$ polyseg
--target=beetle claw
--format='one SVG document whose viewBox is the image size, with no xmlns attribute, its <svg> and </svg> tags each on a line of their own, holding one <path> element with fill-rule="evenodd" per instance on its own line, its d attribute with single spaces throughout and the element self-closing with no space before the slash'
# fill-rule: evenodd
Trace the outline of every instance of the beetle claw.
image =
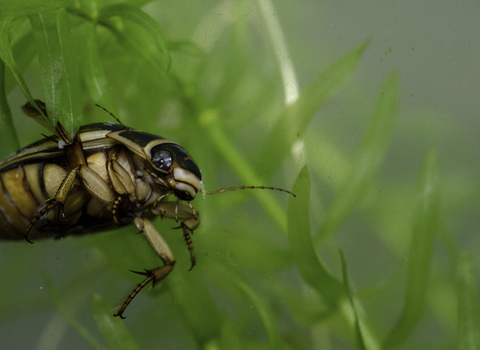
<svg viewBox="0 0 480 350">
<path fill-rule="evenodd" d="M 151 271 L 150 271 L 146 269 L 145 268 L 145 272 L 141 272 L 132 270 L 129 270 L 129 271 L 134 273 L 137 274 L 145 276 L 149 276 L 152 275 Z"/>
<path fill-rule="evenodd" d="M 122 316 L 124 315 L 119 312 L 117 313 L 116 313 L 112 316 L 116 317 L 120 317 L 122 320 L 126 319 L 126 316 Z"/>
</svg>

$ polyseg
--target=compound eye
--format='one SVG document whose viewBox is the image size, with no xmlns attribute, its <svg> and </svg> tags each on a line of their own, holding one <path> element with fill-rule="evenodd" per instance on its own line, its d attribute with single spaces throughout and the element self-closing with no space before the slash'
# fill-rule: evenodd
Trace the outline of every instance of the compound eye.
<svg viewBox="0 0 480 350">
<path fill-rule="evenodd" d="M 171 167 L 173 163 L 173 159 L 172 155 L 169 151 L 163 150 L 159 150 L 154 153 L 152 157 L 152 161 L 155 167 L 162 170 L 169 170 Z"/>
</svg>

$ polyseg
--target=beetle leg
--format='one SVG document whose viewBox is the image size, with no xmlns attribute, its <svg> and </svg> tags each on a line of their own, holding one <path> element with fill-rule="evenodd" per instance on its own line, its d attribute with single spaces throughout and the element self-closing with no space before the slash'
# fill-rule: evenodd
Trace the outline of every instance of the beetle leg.
<svg viewBox="0 0 480 350">
<path fill-rule="evenodd" d="M 181 227 L 183 231 L 184 239 L 186 243 L 190 254 L 191 262 L 191 266 L 189 270 L 190 272 L 196 264 L 196 258 L 194 249 L 193 244 L 191 240 L 190 233 L 186 227 L 182 225 Z M 191 231 L 192 233 L 193 235 L 193 231 Z"/>
<path fill-rule="evenodd" d="M 196 221 L 197 220 L 199 219 L 198 213 L 190 202 L 188 202 L 188 204 L 192 212 L 192 214 Z M 198 228 L 198 225 L 197 226 Z"/>
<path fill-rule="evenodd" d="M 120 226 L 121 224 L 119 217 L 118 209 L 121 202 L 125 195 L 135 194 L 135 188 L 133 184 L 132 180 L 128 172 L 115 160 L 109 160 L 107 163 L 107 172 L 109 180 L 113 187 L 116 193 L 120 194 L 115 201 L 112 208 L 112 215 L 115 226 Z"/>
<path fill-rule="evenodd" d="M 105 205 L 111 208 L 116 200 L 115 194 L 114 194 L 109 185 L 103 178 L 94 171 L 87 166 L 80 165 L 73 169 L 77 169 L 78 176 L 82 179 L 85 189 L 96 199 Z"/>
<path fill-rule="evenodd" d="M 165 265 L 152 270 L 146 270 L 146 272 L 134 272 L 142 275 L 147 276 L 132 292 L 127 298 L 119 310 L 114 316 L 118 316 L 124 319 L 123 313 L 127 307 L 137 294 L 151 281 L 154 285 L 159 282 L 163 281 L 173 268 L 175 263 L 175 258 L 166 242 L 149 220 L 137 217 L 133 220 L 136 226 L 144 235 L 150 245 L 163 262 Z"/>
<path fill-rule="evenodd" d="M 114 203 L 112 207 L 112 216 L 114 223 L 116 226 L 120 226 L 121 224 L 119 214 L 118 212 L 119 206 L 124 196 L 123 195 L 119 195 L 121 196 L 118 196 Z"/>
<path fill-rule="evenodd" d="M 131 178 L 129 173 L 116 161 L 109 160 L 107 163 L 107 173 L 110 181 L 114 189 L 117 193 L 126 195 L 135 193 L 135 189 Z"/>
<path fill-rule="evenodd" d="M 179 200 L 177 200 L 176 203 L 175 210 L 175 214 L 174 218 L 175 222 L 179 223 L 178 222 L 178 208 Z"/>
<path fill-rule="evenodd" d="M 24 234 L 25 238 L 28 242 L 32 243 L 29 239 L 30 233 L 36 223 L 46 214 L 54 208 L 59 207 L 59 216 L 63 211 L 63 207 L 67 199 L 77 175 L 82 179 L 84 186 L 88 193 L 105 205 L 111 206 L 115 203 L 116 199 L 114 194 L 107 183 L 95 172 L 87 166 L 79 165 L 69 171 L 61 183 L 55 195 L 50 204 L 41 209 L 34 217 L 31 221 Z"/>
<path fill-rule="evenodd" d="M 34 217 L 31 221 L 24 234 L 24 237 L 26 241 L 33 244 L 33 240 L 32 242 L 29 237 L 30 236 L 30 232 L 33 228 L 37 222 L 39 220 L 45 215 L 52 210 L 61 205 L 58 201 L 53 201 L 46 206 L 41 209 Z"/>
<path fill-rule="evenodd" d="M 152 274 L 151 271 L 146 270 L 146 272 L 144 273 L 133 271 L 132 272 L 148 276 L 145 280 L 140 283 L 127 298 L 123 304 L 120 308 L 118 312 L 114 314 L 114 318 L 118 316 L 123 319 L 127 318 L 123 315 L 123 313 L 129 304 L 133 299 L 150 281 L 154 280 L 153 272 Z"/>
<path fill-rule="evenodd" d="M 181 226 L 186 228 L 192 232 L 199 226 L 200 222 L 199 212 L 188 206 L 184 205 L 180 205 L 175 202 L 160 202 L 156 207 L 151 210 L 156 215 L 166 218 L 182 220 Z"/>
<path fill-rule="evenodd" d="M 191 266 L 189 271 L 196 265 L 196 261 L 194 248 L 191 239 L 190 234 L 199 226 L 200 222 L 199 213 L 189 204 L 191 206 L 182 205 L 175 202 L 161 202 L 151 211 L 155 214 L 164 217 L 174 219 L 178 219 L 183 220 L 178 228 L 182 228 L 183 232 L 183 235 L 189 251 L 191 260 Z"/>
<path fill-rule="evenodd" d="M 162 260 L 166 265 L 172 265 L 176 262 L 174 256 L 165 240 L 163 238 L 153 225 L 148 219 L 136 217 L 134 220 L 134 224 L 135 224 L 138 230 L 142 232 L 152 248 L 156 253 Z"/>
<path fill-rule="evenodd" d="M 70 171 L 65 177 L 61 183 L 53 199 L 50 203 L 39 211 L 34 217 L 31 221 L 24 234 L 25 239 L 29 242 L 32 243 L 29 238 L 30 233 L 33 228 L 38 221 L 46 214 L 54 208 L 59 207 L 59 212 L 63 211 L 63 207 L 67 199 L 69 193 L 75 180 L 76 174 L 81 166 L 77 166 Z"/>
</svg>

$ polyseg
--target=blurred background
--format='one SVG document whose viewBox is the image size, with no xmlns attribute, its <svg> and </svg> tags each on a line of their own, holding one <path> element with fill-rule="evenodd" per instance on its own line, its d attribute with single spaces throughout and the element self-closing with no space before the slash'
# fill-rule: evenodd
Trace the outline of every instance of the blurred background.
<svg viewBox="0 0 480 350">
<path fill-rule="evenodd" d="M 197 254 L 197 265 L 191 272 L 188 251 L 174 221 L 155 219 L 155 224 L 177 257 L 177 266 L 161 286 L 141 292 L 126 311 L 126 321 L 111 317 L 141 278 L 128 271 L 154 268 L 162 264 L 133 226 L 96 235 L 34 242 L 0 242 L 0 337 L 4 349 L 81 349 L 92 348 L 133 349 L 478 349 L 480 345 L 480 317 L 478 308 L 479 240 L 478 128 L 480 28 L 477 21 L 480 5 L 473 1 L 454 2 L 398 1 L 394 2 L 274 1 L 130 1 L 120 4 L 109 1 L 0 1 L 1 110 L 3 119 L 1 150 L 3 158 L 50 132 L 20 112 L 26 100 L 25 93 L 45 101 L 52 117 L 61 120 L 72 132 L 85 123 L 113 121 L 96 103 L 112 111 L 125 125 L 174 140 L 188 150 L 200 167 L 207 190 L 243 185 L 265 185 L 294 191 L 297 197 L 275 191 L 247 190 L 196 198 L 192 203 L 201 214 L 202 223 L 192 237 Z"/>
</svg>

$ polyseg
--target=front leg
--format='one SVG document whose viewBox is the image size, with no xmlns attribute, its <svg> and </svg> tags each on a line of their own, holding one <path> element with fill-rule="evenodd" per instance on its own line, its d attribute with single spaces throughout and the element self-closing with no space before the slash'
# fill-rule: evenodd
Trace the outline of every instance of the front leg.
<svg viewBox="0 0 480 350">
<path fill-rule="evenodd" d="M 175 202 L 161 202 L 151 211 L 156 215 L 163 217 L 174 219 L 177 221 L 179 220 L 183 220 L 178 228 L 182 228 L 185 241 L 189 250 L 191 261 L 191 266 L 189 271 L 196 265 L 196 261 L 194 248 L 191 239 L 190 234 L 199 226 L 200 222 L 199 213 L 189 206 L 179 204 Z"/>
<path fill-rule="evenodd" d="M 146 276 L 145 280 L 140 283 L 127 298 L 119 310 L 114 316 L 118 316 L 124 319 L 123 313 L 135 296 L 150 282 L 152 282 L 154 287 L 155 284 L 164 280 L 174 267 L 175 262 L 175 258 L 168 245 L 166 242 L 149 220 L 137 217 L 133 220 L 136 226 L 144 235 L 150 245 L 163 262 L 165 265 L 152 270 L 147 270 L 144 272 L 139 272 L 133 271 L 134 272 Z"/>
</svg>

